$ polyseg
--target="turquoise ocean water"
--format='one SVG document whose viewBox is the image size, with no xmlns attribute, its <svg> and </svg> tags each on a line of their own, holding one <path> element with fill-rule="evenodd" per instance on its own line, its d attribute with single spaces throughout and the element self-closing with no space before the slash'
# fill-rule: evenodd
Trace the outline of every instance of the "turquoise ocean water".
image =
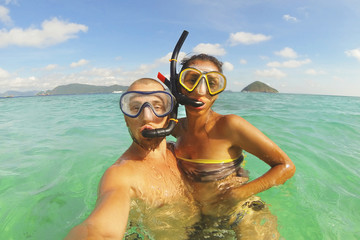
<svg viewBox="0 0 360 240">
<path fill-rule="evenodd" d="M 107 94 L 103 95 L 83 95 L 40 97 L 29 97 L 0 99 L 0 239 L 63 239 L 69 229 L 83 220 L 92 210 L 96 201 L 97 185 L 103 173 L 127 148 L 131 142 L 124 120 L 118 106 L 119 94 Z M 278 217 L 279 231 L 283 239 L 360 239 L 360 98 L 352 97 L 280 94 L 242 93 L 226 93 L 221 94 L 214 107 L 215 111 L 224 114 L 232 113 L 242 116 L 262 131 L 282 148 L 294 162 L 297 168 L 295 176 L 284 185 L 273 188 L 259 195 L 270 207 L 272 213 Z M 248 154 L 246 167 L 250 172 L 250 177 L 255 178 L 263 174 L 268 168 L 265 163 Z M 184 117 L 184 111 L 181 107 L 179 115 Z"/>
</svg>

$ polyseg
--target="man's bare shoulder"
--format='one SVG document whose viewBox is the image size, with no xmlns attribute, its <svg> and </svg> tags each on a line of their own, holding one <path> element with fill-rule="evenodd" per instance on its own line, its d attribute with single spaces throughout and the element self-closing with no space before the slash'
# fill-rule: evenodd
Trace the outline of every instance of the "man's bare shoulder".
<svg viewBox="0 0 360 240">
<path fill-rule="evenodd" d="M 121 188 L 131 188 L 131 185 L 134 181 L 137 175 L 136 170 L 136 165 L 139 165 L 138 160 L 127 159 L 121 156 L 117 161 L 106 170 L 101 180 L 99 190 L 100 193 L 118 189 Z"/>
</svg>

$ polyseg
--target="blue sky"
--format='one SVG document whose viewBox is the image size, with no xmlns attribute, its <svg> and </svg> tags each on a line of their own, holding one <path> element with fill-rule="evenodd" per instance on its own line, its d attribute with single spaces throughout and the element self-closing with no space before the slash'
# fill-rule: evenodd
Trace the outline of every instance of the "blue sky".
<svg viewBox="0 0 360 240">
<path fill-rule="evenodd" d="M 224 72 L 228 80 L 227 90 L 240 91 L 251 82 L 259 80 L 266 83 L 284 93 L 297 93 L 360 96 L 360 3 L 356 0 L 302 0 L 297 1 L 281 0 L 263 1 L 225 0 L 221 1 L 199 0 L 166 1 L 154 0 L 150 1 L 122 0 L 71 0 L 0 0 L 0 93 L 9 90 L 48 90 L 60 85 L 72 83 L 83 83 L 97 85 L 128 84 L 140 77 L 156 77 L 158 71 L 168 76 L 170 54 L 183 30 L 189 31 L 189 35 L 183 46 L 180 57 L 200 52 L 212 54 L 224 62 Z"/>
</svg>

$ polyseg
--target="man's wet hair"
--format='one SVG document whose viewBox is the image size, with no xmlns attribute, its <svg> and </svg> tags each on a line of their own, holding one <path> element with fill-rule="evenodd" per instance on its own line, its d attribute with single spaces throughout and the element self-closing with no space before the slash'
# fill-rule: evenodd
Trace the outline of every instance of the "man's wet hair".
<svg viewBox="0 0 360 240">
<path fill-rule="evenodd" d="M 145 85 L 153 83 L 156 83 L 162 86 L 164 91 L 166 89 L 163 83 L 158 80 L 151 78 L 142 78 L 138 79 L 132 82 L 128 88 L 127 88 L 126 92 L 130 90 L 133 85 L 141 83 L 141 84 L 145 84 Z"/>
</svg>

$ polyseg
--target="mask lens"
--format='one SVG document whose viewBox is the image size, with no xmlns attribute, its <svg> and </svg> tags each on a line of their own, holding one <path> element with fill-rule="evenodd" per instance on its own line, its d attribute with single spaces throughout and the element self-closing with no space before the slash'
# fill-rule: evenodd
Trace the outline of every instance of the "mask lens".
<svg viewBox="0 0 360 240">
<path fill-rule="evenodd" d="M 146 92 L 135 91 L 131 91 L 123 94 L 120 99 L 120 107 L 123 113 L 128 116 L 134 118 L 139 116 L 144 107 L 150 107 L 155 115 L 158 117 L 163 117 L 169 114 L 172 110 L 174 102 L 173 101 L 173 97 L 167 92 L 162 91 Z"/>
<path fill-rule="evenodd" d="M 226 80 L 224 76 L 221 73 L 217 72 L 210 72 L 206 74 L 208 86 L 209 92 L 213 95 L 220 92 L 224 90 L 226 85 Z"/>
<path fill-rule="evenodd" d="M 202 75 L 202 74 L 199 70 L 189 68 L 184 70 L 180 73 L 180 77 L 179 80 L 181 85 L 187 90 L 191 92 L 192 91 L 193 91 L 196 86 Z"/>
<path fill-rule="evenodd" d="M 192 68 L 188 68 L 183 70 L 180 74 L 179 81 L 182 87 L 184 87 L 187 91 L 192 92 L 197 86 L 203 75 L 204 76 L 206 77 L 207 86 L 210 94 L 215 95 L 219 93 L 225 89 L 226 85 L 226 79 L 224 75 L 219 72 L 214 71 L 214 72 L 203 73 L 200 71 L 196 69 Z"/>
</svg>

